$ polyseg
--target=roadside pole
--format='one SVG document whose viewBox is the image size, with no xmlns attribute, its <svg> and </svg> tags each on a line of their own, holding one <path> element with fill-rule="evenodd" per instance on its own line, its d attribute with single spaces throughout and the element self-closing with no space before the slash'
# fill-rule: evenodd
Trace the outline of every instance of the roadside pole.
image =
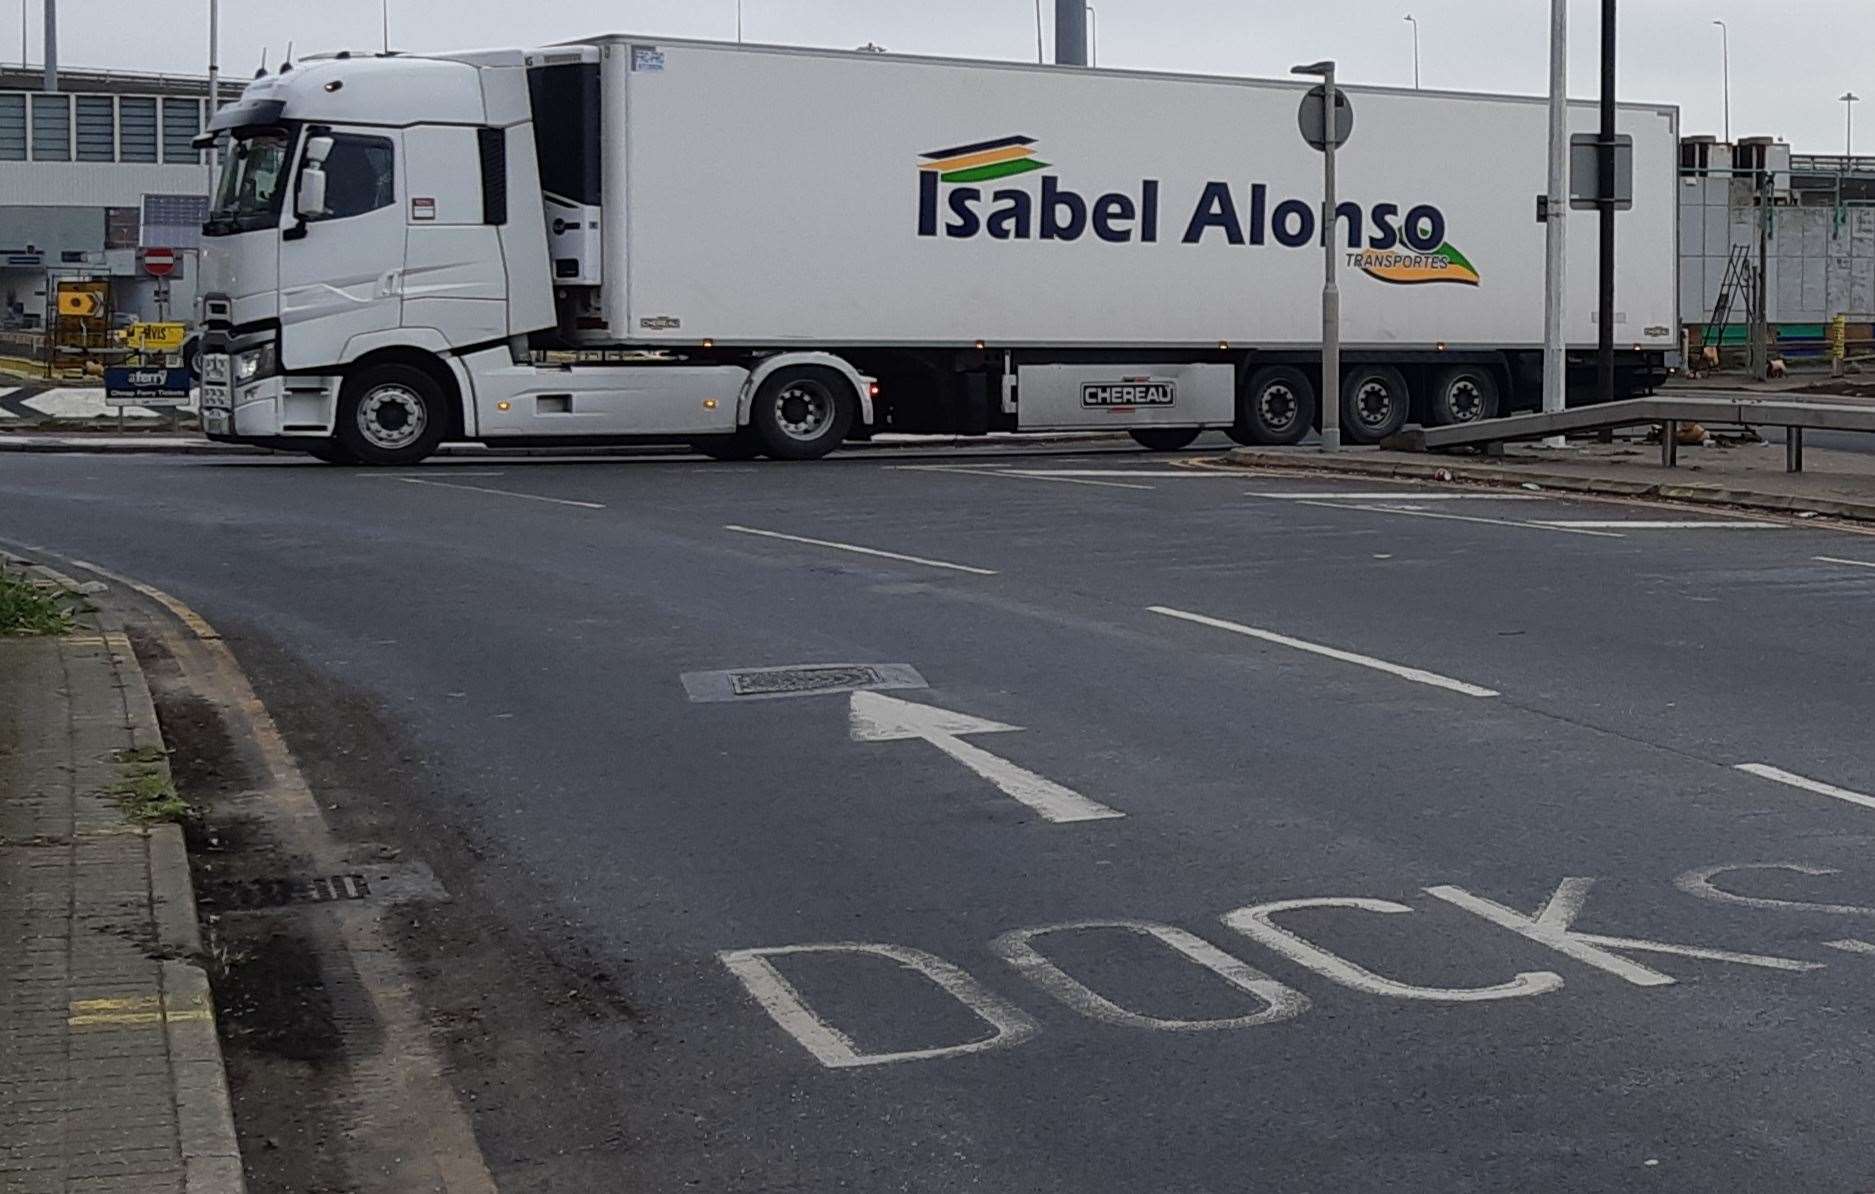
<svg viewBox="0 0 1875 1194">
<path fill-rule="evenodd" d="M 1616 0 L 1601 0 L 1601 71 L 1599 144 L 1598 153 L 1599 205 L 1598 400 L 1606 403 L 1615 399 L 1614 333 L 1616 310 L 1615 262 L 1616 256 L 1614 179 L 1616 172 Z"/>
<path fill-rule="evenodd" d="M 1322 363 L 1319 399 L 1321 450 L 1334 451 L 1341 447 L 1339 424 L 1340 377 L 1340 309 L 1337 276 L 1337 196 L 1336 149 L 1352 133 L 1353 111 L 1339 96 L 1335 82 L 1336 64 L 1332 59 L 1292 68 L 1291 74 L 1319 77 L 1324 82 L 1305 95 L 1298 118 L 1304 140 L 1323 154 L 1324 193 L 1319 225 L 1324 255 L 1324 284 L 1322 294 Z"/>
<path fill-rule="evenodd" d="M 1542 408 L 1545 413 L 1560 413 L 1566 406 L 1566 216 L 1570 208 L 1568 162 L 1570 141 L 1567 117 L 1567 0 L 1552 0 L 1550 43 L 1549 148 L 1546 206 L 1545 324 Z M 1542 441 L 1550 448 L 1566 448 L 1566 436 L 1556 435 Z"/>
</svg>

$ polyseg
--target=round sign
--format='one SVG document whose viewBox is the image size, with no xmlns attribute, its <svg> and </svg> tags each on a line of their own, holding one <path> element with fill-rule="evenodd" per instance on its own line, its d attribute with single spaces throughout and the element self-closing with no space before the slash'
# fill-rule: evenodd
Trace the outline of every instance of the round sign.
<svg viewBox="0 0 1875 1194">
<path fill-rule="evenodd" d="M 141 251 L 141 261 L 144 271 L 149 275 L 160 278 L 170 276 L 175 269 L 177 260 L 175 250 L 168 248 L 147 248 Z"/>
<path fill-rule="evenodd" d="M 1319 84 L 1305 93 L 1298 110 L 1298 122 L 1301 133 L 1306 142 L 1318 151 L 1324 149 L 1330 139 L 1324 136 L 1323 112 L 1326 92 L 1325 86 Z M 1336 115 L 1333 142 L 1337 147 L 1346 143 L 1350 136 L 1354 122 L 1353 110 L 1345 90 L 1336 88 Z"/>
</svg>

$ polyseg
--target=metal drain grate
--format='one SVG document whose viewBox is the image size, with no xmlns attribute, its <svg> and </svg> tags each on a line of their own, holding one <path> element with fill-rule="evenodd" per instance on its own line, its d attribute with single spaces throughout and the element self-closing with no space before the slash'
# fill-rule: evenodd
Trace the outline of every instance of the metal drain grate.
<svg viewBox="0 0 1875 1194">
<path fill-rule="evenodd" d="M 691 701 L 698 702 L 769 699 L 846 692 L 865 689 L 926 688 L 925 680 L 908 664 L 825 663 L 686 673 L 680 678 Z"/>
<path fill-rule="evenodd" d="M 868 666 L 824 666 L 756 670 L 730 673 L 731 688 L 736 696 L 780 695 L 835 690 L 851 690 L 879 683 L 882 678 L 876 669 Z"/>
<path fill-rule="evenodd" d="M 369 885 L 361 873 L 325 877 L 303 878 L 268 878 L 245 881 L 229 881 L 207 885 L 201 894 L 201 903 L 217 911 L 232 911 L 276 907 L 297 903 L 312 903 L 362 899 L 371 894 Z"/>
</svg>

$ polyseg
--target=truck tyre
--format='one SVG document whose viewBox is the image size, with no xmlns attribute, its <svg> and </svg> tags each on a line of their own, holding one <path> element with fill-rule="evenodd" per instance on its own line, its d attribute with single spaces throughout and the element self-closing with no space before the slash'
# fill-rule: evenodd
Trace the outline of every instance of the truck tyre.
<svg viewBox="0 0 1875 1194">
<path fill-rule="evenodd" d="M 731 434 L 692 438 L 690 445 L 695 451 L 712 459 L 722 461 L 750 461 L 762 454 L 763 447 L 753 428 L 744 427 Z"/>
<path fill-rule="evenodd" d="M 1129 435 L 1141 446 L 1156 452 L 1176 451 L 1188 446 L 1197 439 L 1202 432 L 1201 428 L 1140 428 L 1129 431 Z"/>
<path fill-rule="evenodd" d="M 1406 423 L 1410 415 L 1411 399 L 1405 379 L 1397 369 L 1383 364 L 1354 364 L 1344 371 L 1341 385 L 1340 429 L 1345 441 L 1360 444 L 1375 444 L 1398 432 Z"/>
<path fill-rule="evenodd" d="M 1303 372 L 1291 366 L 1266 366 L 1253 372 L 1239 397 L 1237 422 L 1230 430 L 1231 438 L 1242 445 L 1286 445 L 1298 443 L 1305 437 L 1315 420 L 1316 398 L 1314 387 Z"/>
<path fill-rule="evenodd" d="M 763 450 L 773 459 L 806 460 L 822 457 L 840 445 L 853 422 L 855 401 L 852 385 L 836 370 L 815 365 L 779 369 L 764 380 L 753 398 L 750 423 Z"/>
<path fill-rule="evenodd" d="M 338 445 L 362 464 L 402 466 L 415 463 L 430 455 L 442 442 L 448 424 L 442 389 L 426 372 L 409 365 L 392 363 L 369 367 L 349 375 L 341 386 L 337 432 Z"/>
<path fill-rule="evenodd" d="M 1448 425 L 1472 422 L 1496 417 L 1500 407 L 1499 386 L 1492 369 L 1482 365 L 1455 365 L 1435 373 L 1431 391 L 1427 399 L 1427 412 L 1430 422 L 1436 425 Z"/>
</svg>

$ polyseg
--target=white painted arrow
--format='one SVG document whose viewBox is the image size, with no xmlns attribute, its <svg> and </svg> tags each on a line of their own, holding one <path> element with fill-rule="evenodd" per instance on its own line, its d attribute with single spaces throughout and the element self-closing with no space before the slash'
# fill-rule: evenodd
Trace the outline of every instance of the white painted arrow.
<svg viewBox="0 0 1875 1194">
<path fill-rule="evenodd" d="M 1019 731 L 1019 727 L 862 690 L 851 693 L 850 732 L 854 741 L 887 741 L 913 739 L 926 740 L 1050 822 L 1071 822 L 1121 817 L 1125 814 L 1083 796 L 1015 764 L 961 740 L 960 735 Z"/>
</svg>

